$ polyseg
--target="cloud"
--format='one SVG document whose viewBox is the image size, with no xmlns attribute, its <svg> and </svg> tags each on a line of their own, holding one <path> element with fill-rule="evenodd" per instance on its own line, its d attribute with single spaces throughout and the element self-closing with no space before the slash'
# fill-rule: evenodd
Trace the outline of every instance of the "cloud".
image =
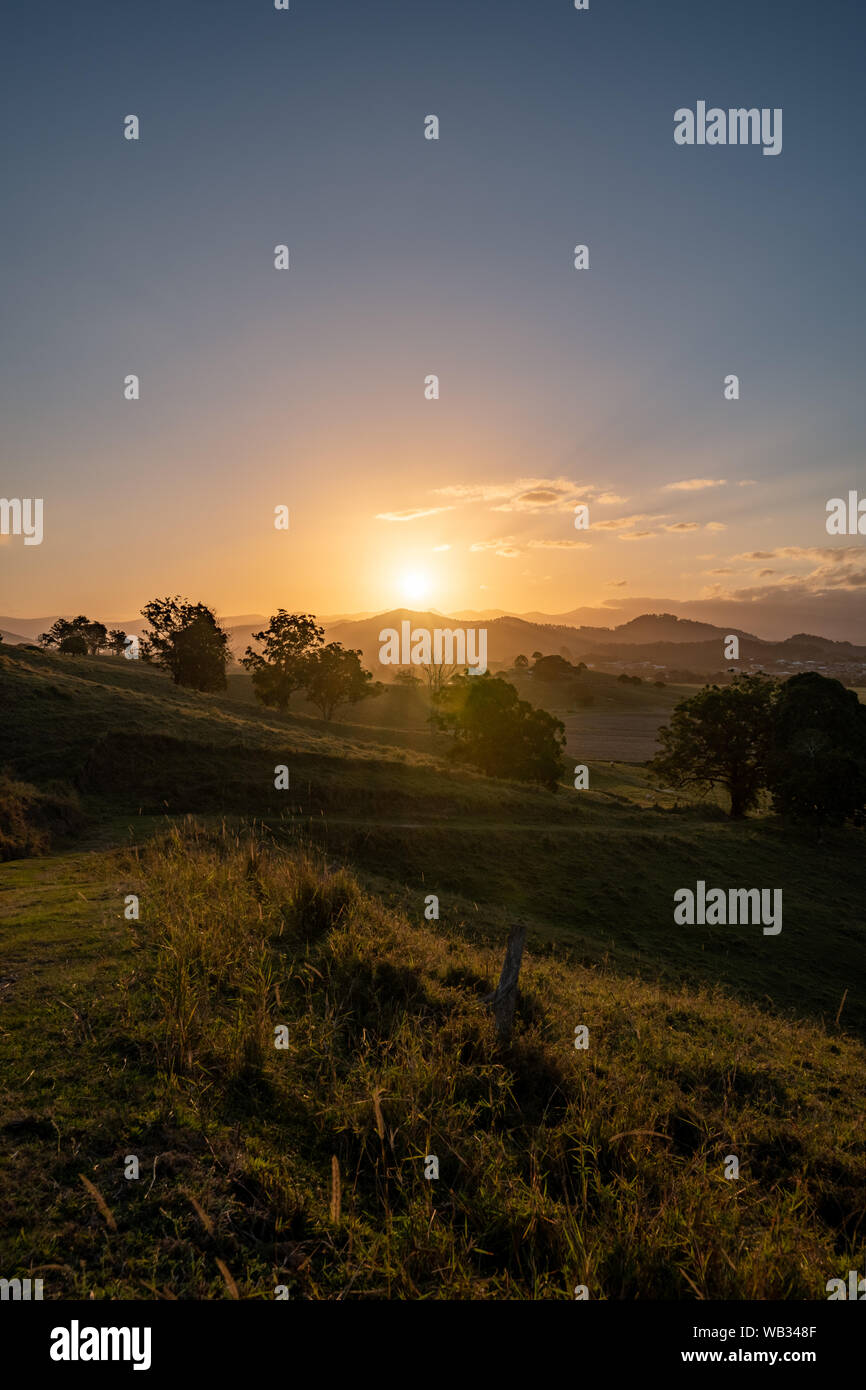
<svg viewBox="0 0 866 1390">
<path fill-rule="evenodd" d="M 606 504 L 626 501 L 612 493 L 599 493 L 597 486 L 581 484 L 564 477 L 553 478 L 521 477 L 509 483 L 483 484 L 452 484 L 432 490 L 436 495 L 451 498 L 458 502 L 467 504 L 474 503 L 491 504 L 492 511 L 534 513 L 552 510 L 570 511 L 576 503 L 595 499 Z"/>
<path fill-rule="evenodd" d="M 517 509 L 521 507 L 529 510 L 552 505 L 561 499 L 561 493 L 553 488 L 541 488 L 529 489 L 513 498 L 508 505 L 493 508 L 497 510 Z"/>
<path fill-rule="evenodd" d="M 784 558 L 823 563 L 840 566 L 863 563 L 866 558 L 866 550 L 860 546 L 844 547 L 808 547 L 786 546 L 767 551 L 757 551 L 742 553 L 732 558 L 742 560 L 764 560 Z"/>
<path fill-rule="evenodd" d="M 450 544 L 443 544 L 432 547 L 432 551 L 435 553 L 448 551 L 452 548 Z"/>
<path fill-rule="evenodd" d="M 755 480 L 741 480 L 737 482 L 737 486 L 742 487 L 746 487 L 758 485 Z"/>
<path fill-rule="evenodd" d="M 700 529 L 700 523 L 694 522 L 679 522 L 664 526 L 664 530 L 670 532 L 686 532 Z"/>
<path fill-rule="evenodd" d="M 486 501 L 509 496 L 513 490 L 513 485 L 488 485 L 466 484 L 455 484 L 431 490 L 438 495 L 452 497 L 460 501 Z"/>
<path fill-rule="evenodd" d="M 624 587 L 628 585 L 628 581 L 624 580 L 612 580 L 608 582 L 608 586 L 613 587 Z"/>
<path fill-rule="evenodd" d="M 553 508 L 560 510 L 570 510 L 576 503 L 587 500 L 596 493 L 596 489 L 577 484 L 571 480 L 562 477 L 555 479 L 518 479 L 506 499 L 491 509 L 500 512 L 522 512 L 531 513 Z"/>
<path fill-rule="evenodd" d="M 578 548 L 582 549 L 591 548 L 591 543 L 583 540 L 563 539 L 533 539 L 528 542 L 528 548 L 533 549 L 567 549 Z"/>
<path fill-rule="evenodd" d="M 657 523 L 666 520 L 666 514 L 659 515 L 643 514 L 634 514 L 623 517 L 591 522 L 592 530 L 620 530 L 632 527 L 642 523 Z"/>
<path fill-rule="evenodd" d="M 718 487 L 726 485 L 727 480 L 721 479 L 696 479 L 683 480 L 665 485 L 663 490 L 674 491 L 695 491 Z"/>
<path fill-rule="evenodd" d="M 762 559 L 781 558 L 794 559 L 813 563 L 814 567 L 806 574 L 782 574 L 771 583 L 726 590 L 716 587 L 711 597 L 732 601 L 758 603 L 768 600 L 794 605 L 827 598 L 831 595 L 858 594 L 866 588 L 866 550 L 862 547 L 847 547 L 836 549 L 813 547 L 782 547 L 772 552 L 755 552 L 734 559 Z M 755 572 L 758 579 L 767 579 L 777 574 L 774 570 L 763 568 Z"/>
<path fill-rule="evenodd" d="M 727 528 L 725 524 L 720 522 L 710 522 L 706 524 L 705 529 L 710 531 L 717 532 L 726 530 Z"/>
<path fill-rule="evenodd" d="M 377 514 L 375 519 L 379 519 L 391 522 L 405 522 L 453 510 L 450 506 L 428 508 L 408 508 L 403 510 Z"/>
<path fill-rule="evenodd" d="M 625 532 L 618 537 L 622 541 L 627 541 L 655 537 L 658 533 L 651 530 L 643 530 L 641 531 Z"/>
<path fill-rule="evenodd" d="M 472 543 L 469 548 L 471 552 L 493 551 L 498 555 L 504 558 L 515 558 L 522 552 L 514 544 L 512 538 L 507 537 Z"/>
</svg>

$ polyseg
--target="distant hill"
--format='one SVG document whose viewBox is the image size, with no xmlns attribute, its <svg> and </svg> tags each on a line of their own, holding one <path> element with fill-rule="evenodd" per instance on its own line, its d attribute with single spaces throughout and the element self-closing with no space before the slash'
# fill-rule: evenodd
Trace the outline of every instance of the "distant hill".
<svg viewBox="0 0 866 1390">
<path fill-rule="evenodd" d="M 0 632 L 7 643 L 11 645 L 36 642 L 40 634 L 49 630 L 58 617 L 72 618 L 77 614 L 70 612 L 31 619 L 0 615 Z M 228 632 L 233 653 L 239 659 L 244 653 L 247 646 L 252 644 L 252 633 L 264 629 L 269 620 L 267 615 L 253 613 L 227 616 L 218 614 L 221 622 Z M 106 619 L 96 615 L 110 628 L 119 628 L 130 635 L 140 635 L 148 625 L 140 615 L 129 619 Z M 318 620 L 323 626 L 367 619 L 374 615 L 365 613 L 319 616 Z"/>
<path fill-rule="evenodd" d="M 866 647 L 802 632 L 778 641 L 767 641 L 737 626 L 720 626 L 678 617 L 671 613 L 645 613 L 617 626 L 576 625 L 550 619 L 543 622 L 491 610 L 499 616 L 476 614 L 445 615 L 434 610 L 418 611 L 402 608 L 374 615 L 319 617 L 327 642 L 336 641 L 362 652 L 365 663 L 373 670 L 378 666 L 379 634 L 385 628 L 400 629 L 401 622 L 408 621 L 415 627 L 464 629 L 482 626 L 487 630 L 488 664 L 493 668 L 511 666 L 516 656 L 521 653 L 531 658 L 534 651 L 600 666 L 642 665 L 708 674 L 728 668 L 724 655 L 724 638 L 734 634 L 740 639 L 740 660 L 772 670 L 791 671 L 809 663 L 828 674 L 866 684 Z M 253 643 L 253 634 L 268 623 L 264 615 L 247 614 L 236 617 L 222 617 L 236 662 Z M 32 642 L 54 622 L 54 615 L 31 620 L 0 616 L 0 628 L 8 645 Z M 140 619 L 107 623 L 139 635 L 146 624 Z"/>
<path fill-rule="evenodd" d="M 737 627 L 724 628 L 664 614 L 646 614 L 614 628 L 573 627 L 563 624 L 535 623 L 511 616 L 473 621 L 399 609 L 360 621 L 337 624 L 326 628 L 326 641 L 340 641 L 351 648 L 360 648 L 369 667 L 378 664 L 380 630 L 398 627 L 406 619 L 415 627 L 466 629 L 483 625 L 487 631 L 488 662 L 492 667 L 512 664 L 517 653 L 531 657 L 535 650 L 545 655 L 559 654 L 574 662 L 582 660 L 589 664 L 638 663 L 710 673 L 731 665 L 724 657 L 724 639 L 735 634 L 740 640 L 741 660 L 763 664 L 770 670 L 777 663 L 792 667 L 810 662 L 827 669 L 855 667 L 866 660 L 866 648 L 813 635 L 800 634 L 780 642 L 767 642 Z"/>
<path fill-rule="evenodd" d="M 613 628 L 582 626 L 578 629 L 582 637 L 600 644 L 609 642 L 646 644 L 653 642 L 666 642 L 685 643 L 718 638 L 732 633 L 742 638 L 752 636 L 741 629 L 731 628 L 723 629 L 711 624 L 678 617 L 669 613 L 658 614 L 644 614 Z"/>
</svg>

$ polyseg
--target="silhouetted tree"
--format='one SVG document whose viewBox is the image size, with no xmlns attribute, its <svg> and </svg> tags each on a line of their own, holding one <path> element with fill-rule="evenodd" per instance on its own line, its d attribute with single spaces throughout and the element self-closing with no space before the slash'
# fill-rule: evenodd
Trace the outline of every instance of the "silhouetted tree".
<svg viewBox="0 0 866 1390">
<path fill-rule="evenodd" d="M 420 670 L 432 701 L 463 670 L 457 663 L 441 661 L 443 662 L 431 662 L 421 665 Z"/>
<path fill-rule="evenodd" d="M 691 784 L 708 790 L 715 785 L 725 786 L 731 798 L 730 816 L 738 819 L 756 804 L 761 789 L 766 786 L 768 761 L 772 734 L 772 708 L 778 689 L 777 682 L 762 675 L 739 675 L 726 687 L 708 686 L 675 706 L 670 725 L 658 730 L 662 750 L 649 765 L 655 774 L 678 787 Z"/>
<path fill-rule="evenodd" d="M 323 643 L 323 630 L 310 614 L 290 614 L 282 607 L 270 619 L 266 629 L 253 634 L 253 638 L 264 645 L 261 653 L 249 646 L 241 663 L 252 673 L 252 681 L 257 697 L 264 705 L 284 711 L 288 708 L 292 693 L 304 687 L 308 658 Z"/>
<path fill-rule="evenodd" d="M 72 619 L 58 618 L 47 632 L 40 635 L 37 641 L 44 646 L 56 646 L 59 650 L 67 653 L 96 655 L 109 645 L 107 631 L 104 624 L 90 619 L 83 614 Z M 72 638 L 80 639 L 71 642 Z"/>
<path fill-rule="evenodd" d="M 768 784 L 772 793 L 774 809 L 793 818 L 810 820 L 820 830 L 824 824 L 839 824 L 866 809 L 866 710 L 855 693 L 840 682 L 811 671 L 792 676 L 781 687 L 773 715 L 773 744 L 769 762 Z"/>
<path fill-rule="evenodd" d="M 324 719 L 329 721 L 337 707 L 343 704 L 353 704 L 370 696 L 381 694 L 382 686 L 378 683 L 372 684 L 372 673 L 363 668 L 360 661 L 361 651 L 345 649 L 340 643 L 331 643 L 309 654 L 306 661 L 304 688 L 310 702 L 320 710 Z"/>
<path fill-rule="evenodd" d="M 561 680 L 574 675 L 574 669 L 569 662 L 560 655 L 549 655 L 538 658 L 533 669 L 533 673 L 538 679 L 546 681 L 554 681 Z"/>
<path fill-rule="evenodd" d="M 108 632 L 108 645 L 109 649 L 114 655 L 123 656 L 125 652 L 129 640 L 128 636 L 123 630 L 117 629 L 113 629 Z"/>
<path fill-rule="evenodd" d="M 143 658 L 169 671 L 175 684 L 202 691 L 218 691 L 226 688 L 226 666 L 229 658 L 228 635 L 220 626 L 213 611 L 202 603 L 193 604 L 176 596 L 151 601 L 140 611 L 150 626 L 140 639 L 140 651 Z"/>
<path fill-rule="evenodd" d="M 408 668 L 404 668 L 397 671 L 394 676 L 393 684 L 403 687 L 415 688 L 421 685 L 421 679 Z"/>
<path fill-rule="evenodd" d="M 453 755 L 490 775 L 538 782 L 554 790 L 561 771 L 561 749 L 565 742 L 564 726 L 558 719 L 520 699 L 513 685 L 502 678 L 485 675 L 460 677 L 437 696 L 437 721 L 440 727 L 451 731 L 456 739 Z"/>
</svg>

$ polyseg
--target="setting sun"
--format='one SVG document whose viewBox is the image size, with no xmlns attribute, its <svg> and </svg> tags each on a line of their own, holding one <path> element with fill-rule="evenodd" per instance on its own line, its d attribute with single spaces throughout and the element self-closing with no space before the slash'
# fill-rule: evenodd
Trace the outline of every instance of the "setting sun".
<svg viewBox="0 0 866 1390">
<path fill-rule="evenodd" d="M 401 581 L 402 595 L 404 599 L 415 602 L 426 599 L 430 591 L 430 582 L 428 576 L 422 573 L 416 571 L 403 574 Z"/>
</svg>

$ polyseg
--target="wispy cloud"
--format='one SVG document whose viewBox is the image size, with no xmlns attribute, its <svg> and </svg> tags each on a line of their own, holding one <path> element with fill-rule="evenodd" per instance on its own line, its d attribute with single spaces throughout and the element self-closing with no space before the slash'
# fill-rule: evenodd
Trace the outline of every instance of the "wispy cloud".
<svg viewBox="0 0 866 1390">
<path fill-rule="evenodd" d="M 697 491 L 726 485 L 727 480 L 718 479 L 692 478 L 670 483 L 664 486 L 663 490 L 670 491 Z"/>
<path fill-rule="evenodd" d="M 511 538 L 507 537 L 472 543 L 469 548 L 471 552 L 480 552 L 491 551 L 504 558 L 516 558 L 522 551 L 516 546 Z"/>
<path fill-rule="evenodd" d="M 528 548 L 533 549 L 587 549 L 591 547 L 591 543 L 585 540 L 563 539 L 533 539 L 528 542 Z"/>
<path fill-rule="evenodd" d="M 424 508 L 418 507 L 376 514 L 376 519 L 392 522 L 404 522 L 435 515 L 452 510 L 452 506 L 440 506 L 442 507 Z"/>
<path fill-rule="evenodd" d="M 434 493 L 466 504 L 475 503 L 490 504 L 493 511 L 535 513 L 551 510 L 569 511 L 579 502 L 597 501 L 599 505 L 621 503 L 627 500 L 611 492 L 600 492 L 597 486 L 580 483 L 568 478 L 523 477 L 507 483 L 483 484 L 457 483 L 434 489 Z"/>
<path fill-rule="evenodd" d="M 866 589 L 866 550 L 862 547 L 808 547 L 786 546 L 770 551 L 755 551 L 732 557 L 732 561 L 775 560 L 784 559 L 813 566 L 805 573 L 781 573 L 769 567 L 760 567 L 754 571 L 755 578 L 773 581 L 748 587 L 725 589 L 715 585 L 711 594 L 713 598 L 755 603 L 765 599 L 781 599 L 792 604 L 830 593 L 859 593 Z"/>
<path fill-rule="evenodd" d="M 659 523 L 666 520 L 666 514 L 659 515 L 645 514 L 631 514 L 623 517 L 591 522 L 592 530 L 621 530 L 628 529 L 643 523 Z"/>
</svg>

